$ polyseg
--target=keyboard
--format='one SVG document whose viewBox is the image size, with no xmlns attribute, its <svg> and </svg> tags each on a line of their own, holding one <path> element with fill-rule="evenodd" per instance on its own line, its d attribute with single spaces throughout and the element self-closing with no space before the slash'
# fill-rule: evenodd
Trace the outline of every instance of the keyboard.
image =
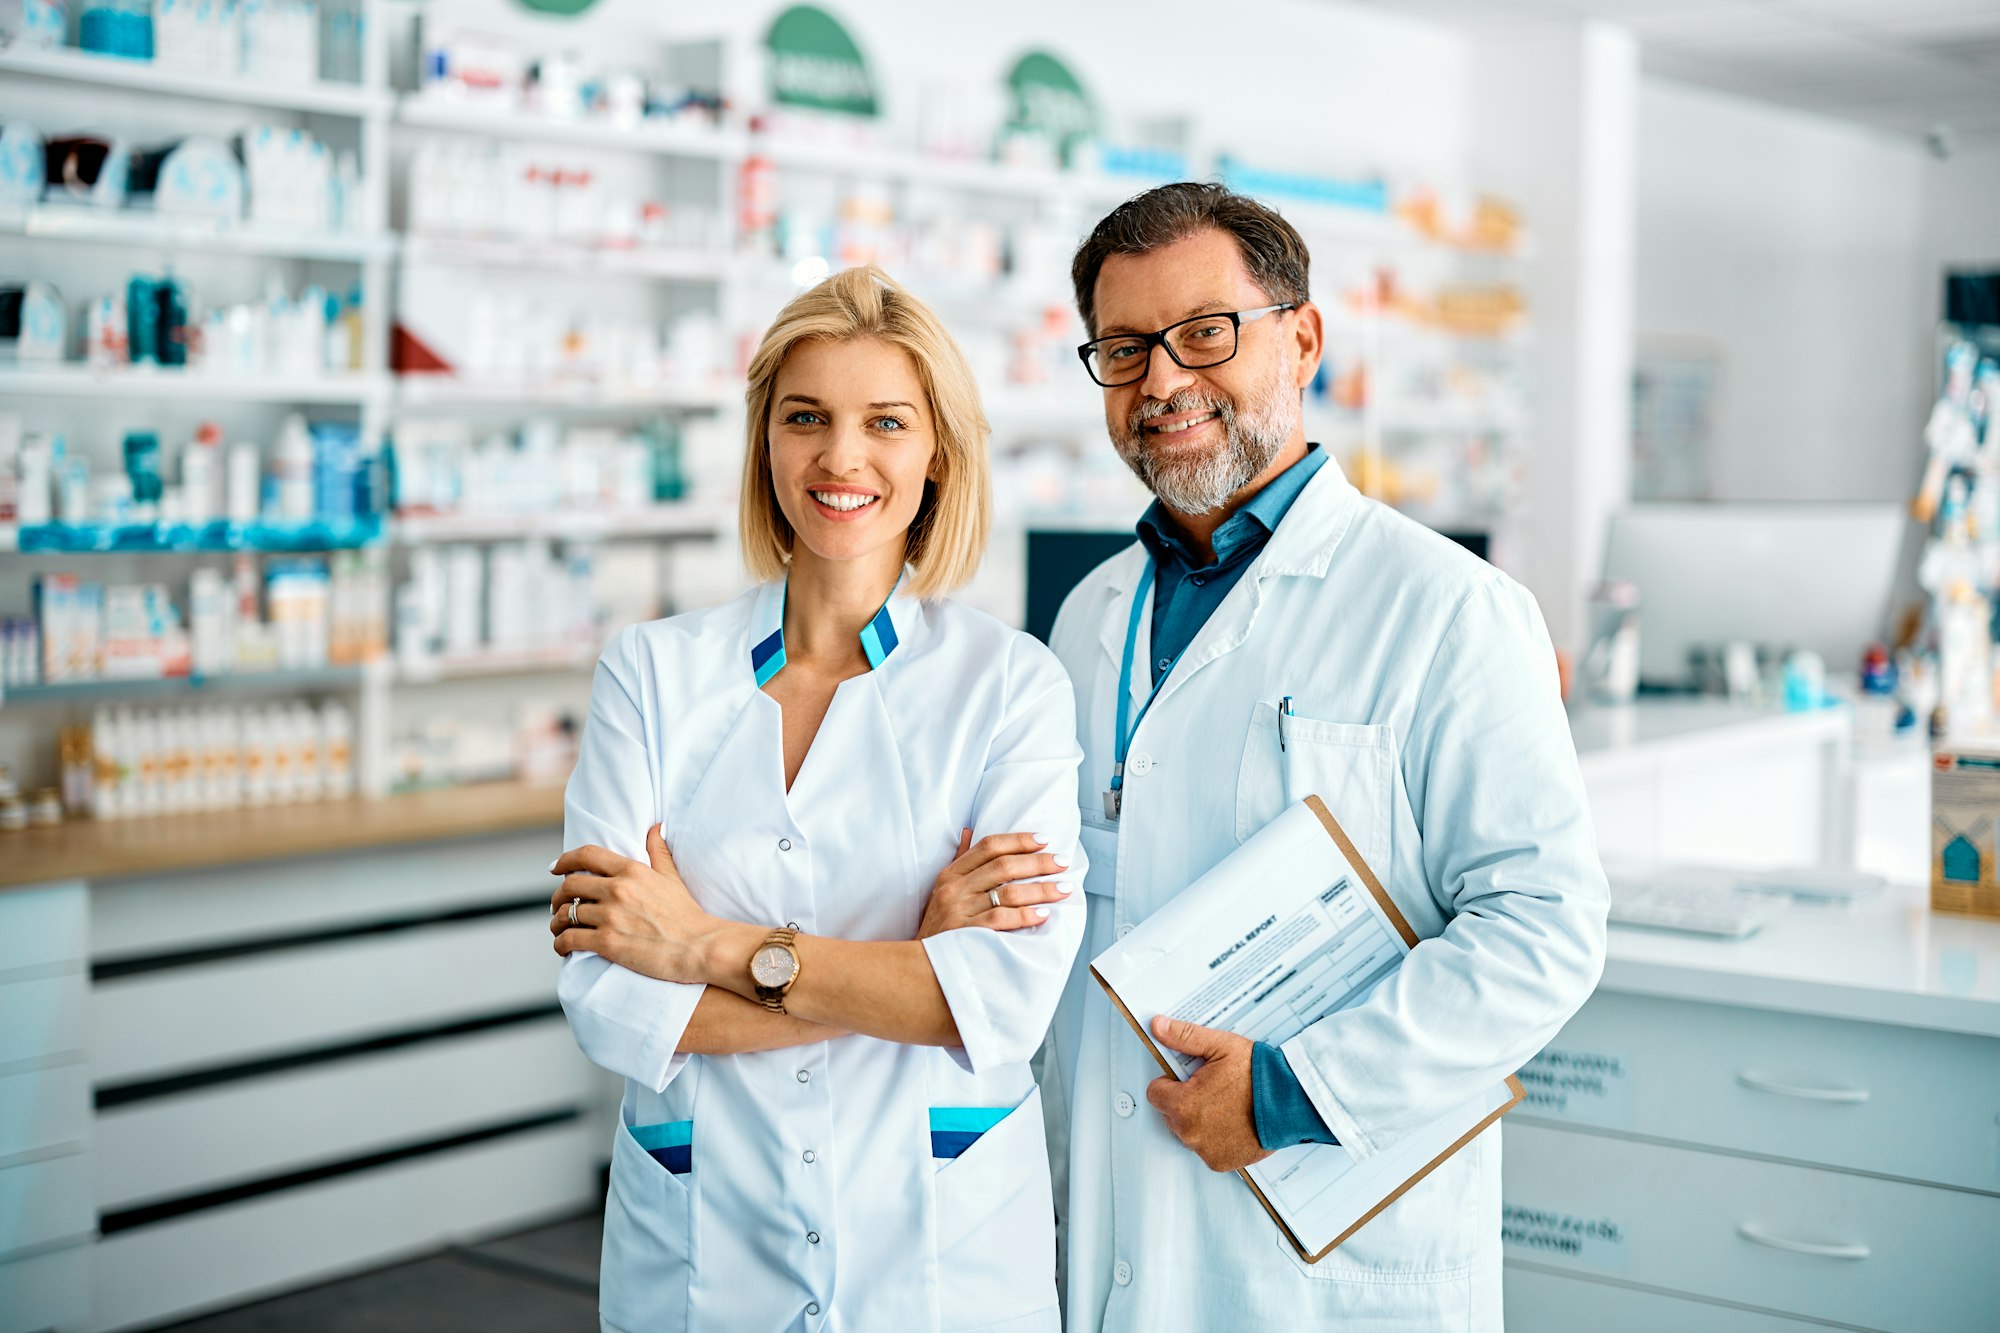
<svg viewBox="0 0 2000 1333">
<path fill-rule="evenodd" d="M 1610 923 L 1731 939 L 1745 939 L 1792 905 L 1790 897 L 1740 887 L 1741 875 L 1711 870 L 1656 870 L 1643 873 L 1610 875 Z"/>
</svg>

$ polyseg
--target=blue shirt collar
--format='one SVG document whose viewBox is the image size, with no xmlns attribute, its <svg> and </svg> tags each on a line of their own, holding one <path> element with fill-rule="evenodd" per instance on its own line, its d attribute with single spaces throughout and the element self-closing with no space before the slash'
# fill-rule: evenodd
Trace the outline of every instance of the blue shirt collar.
<svg viewBox="0 0 2000 1333">
<path fill-rule="evenodd" d="M 1307 454 L 1269 482 L 1216 530 L 1211 541 L 1215 564 L 1224 566 L 1247 547 L 1260 546 L 1274 531 L 1300 493 L 1326 460 L 1326 453 L 1319 445 L 1309 445 Z M 1198 553 L 1182 538 L 1164 506 L 1156 498 L 1136 523 L 1137 535 L 1156 559 L 1169 554 L 1190 569 L 1204 568 Z"/>
</svg>

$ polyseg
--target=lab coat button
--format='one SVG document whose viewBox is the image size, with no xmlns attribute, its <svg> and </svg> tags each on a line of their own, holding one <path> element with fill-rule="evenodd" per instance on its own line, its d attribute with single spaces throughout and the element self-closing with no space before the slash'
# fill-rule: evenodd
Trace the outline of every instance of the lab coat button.
<svg viewBox="0 0 2000 1333">
<path fill-rule="evenodd" d="M 792 841 L 788 838 L 781 838 L 778 842 L 778 849 L 782 852 L 789 852 L 792 848 Z"/>
<path fill-rule="evenodd" d="M 1122 924 L 1117 928 L 1116 934 L 1118 938 L 1123 939 L 1133 932 L 1134 927 L 1128 923 Z"/>
<path fill-rule="evenodd" d="M 1153 761 L 1149 754 L 1142 752 L 1131 757 L 1128 766 L 1129 771 L 1137 775 L 1143 775 L 1149 772 L 1153 765 Z M 1163 669 L 1168 664 L 1163 662 Z"/>
<path fill-rule="evenodd" d="M 1158 670 L 1165 672 L 1172 666 L 1172 659 L 1164 657 L 1158 660 Z"/>
<path fill-rule="evenodd" d="M 796 932 L 801 929 L 800 925 L 795 921 L 788 921 L 786 925 L 786 929 Z"/>
<path fill-rule="evenodd" d="M 1133 1114 L 1135 1107 L 1135 1101 L 1129 1094 L 1121 1092 L 1116 1096 L 1114 1104 L 1117 1114 L 1122 1117 L 1129 1117 Z"/>
<path fill-rule="evenodd" d="M 811 1077 L 810 1070 L 801 1069 L 796 1072 L 796 1079 L 801 1084 L 809 1084 Z"/>
<path fill-rule="evenodd" d="M 1130 1264 L 1124 1261 L 1119 1261 L 1114 1267 L 1114 1277 L 1117 1284 L 1121 1286 L 1129 1286 L 1133 1279 L 1133 1270 Z"/>
<path fill-rule="evenodd" d="M 820 1312 L 820 1306 L 815 1302 L 809 1302 L 805 1309 L 807 1316 L 817 1316 Z"/>
<path fill-rule="evenodd" d="M 819 1233 L 815 1231 L 808 1231 L 806 1238 L 809 1244 L 817 1245 L 820 1241 Z"/>
<path fill-rule="evenodd" d="M 816 1153 L 812 1150 L 805 1150 L 802 1155 L 802 1160 L 807 1164 L 813 1164 L 816 1160 Z"/>
</svg>

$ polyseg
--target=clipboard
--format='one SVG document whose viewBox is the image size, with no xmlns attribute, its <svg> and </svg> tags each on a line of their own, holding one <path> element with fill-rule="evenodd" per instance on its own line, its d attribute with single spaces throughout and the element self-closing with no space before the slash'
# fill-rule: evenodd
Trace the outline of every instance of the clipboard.
<svg viewBox="0 0 2000 1333">
<path fill-rule="evenodd" d="M 1316 1253 L 1309 1251 L 1245 1168 L 1236 1172 L 1304 1263 L 1315 1264 L 1337 1248 L 1393 1202 L 1520 1103 L 1526 1092 L 1516 1075 L 1508 1075 L 1504 1081 L 1509 1098 L 1479 1120 L 1453 1142 L 1365 1212 L 1360 1218 Z M 1318 795 L 1309 795 L 1303 801 L 1356 872 L 1365 888 L 1408 948 L 1414 949 L 1419 941 L 1413 929 Z M 1149 1033 L 1093 963 L 1090 973 L 1169 1078 L 1177 1076 Z"/>
</svg>

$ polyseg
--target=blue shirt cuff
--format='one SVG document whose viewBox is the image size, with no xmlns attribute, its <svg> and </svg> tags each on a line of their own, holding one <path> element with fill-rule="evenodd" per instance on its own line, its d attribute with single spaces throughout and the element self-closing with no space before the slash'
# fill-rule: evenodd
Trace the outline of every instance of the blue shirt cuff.
<svg viewBox="0 0 2000 1333">
<path fill-rule="evenodd" d="M 1262 1148 L 1271 1151 L 1307 1143 L 1337 1144 L 1337 1140 L 1310 1101 L 1283 1051 L 1272 1045 L 1256 1041 L 1252 1058 L 1253 1114 L 1256 1134 Z"/>
</svg>

